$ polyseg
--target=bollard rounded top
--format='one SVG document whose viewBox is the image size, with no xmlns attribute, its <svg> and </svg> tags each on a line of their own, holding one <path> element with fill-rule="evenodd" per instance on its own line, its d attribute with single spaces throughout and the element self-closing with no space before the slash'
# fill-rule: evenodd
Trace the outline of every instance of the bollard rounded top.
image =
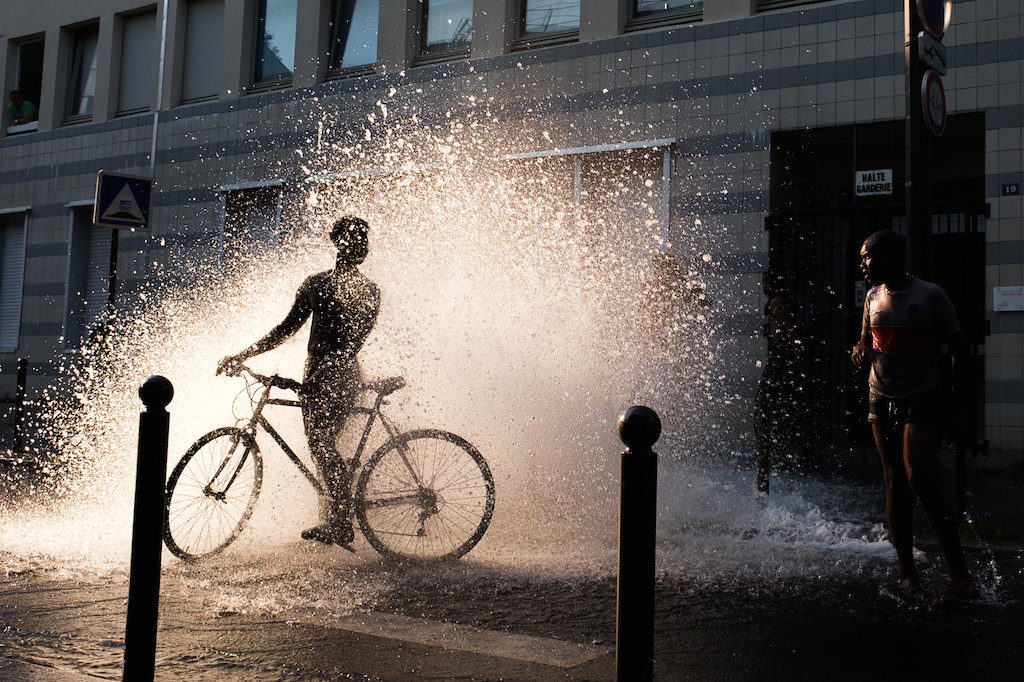
<svg viewBox="0 0 1024 682">
<path fill-rule="evenodd" d="M 142 401 L 147 408 L 162 408 L 167 406 L 171 401 L 173 397 L 174 391 L 172 383 L 165 377 L 158 375 L 153 375 L 148 378 L 139 389 L 139 395 Z"/>
<path fill-rule="evenodd" d="M 620 415 L 617 422 L 617 428 L 620 439 L 631 450 L 645 450 L 653 446 L 660 436 L 662 427 L 660 418 L 654 410 L 645 406 L 634 406 L 629 408 Z"/>
</svg>

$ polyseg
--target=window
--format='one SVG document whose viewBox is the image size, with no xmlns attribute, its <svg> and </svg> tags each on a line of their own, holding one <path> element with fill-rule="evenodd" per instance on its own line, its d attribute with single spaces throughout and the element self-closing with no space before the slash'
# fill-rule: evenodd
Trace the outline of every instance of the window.
<svg viewBox="0 0 1024 682">
<path fill-rule="evenodd" d="M 373 64 L 377 62 L 377 41 L 380 4 L 379 0 L 333 0 L 331 10 L 331 43 L 329 68 L 334 71 Z"/>
<path fill-rule="evenodd" d="M 472 0 L 422 0 L 423 15 L 421 19 L 422 32 L 421 51 L 426 54 L 468 50 L 472 36 Z"/>
<path fill-rule="evenodd" d="M 259 0 L 256 19 L 256 41 L 253 83 L 261 83 L 288 80 L 292 75 L 294 63 L 297 11 L 297 0 Z"/>
<path fill-rule="evenodd" d="M 122 42 L 117 114 L 133 113 L 147 110 L 152 106 L 154 80 L 156 11 L 152 11 L 124 17 L 122 24 Z"/>
<path fill-rule="evenodd" d="M 231 190 L 224 192 L 223 263 L 229 268 L 270 251 L 276 252 L 281 240 L 280 230 L 282 203 L 281 190 L 278 182 L 274 181 L 265 185 Z"/>
<path fill-rule="evenodd" d="M 579 0 L 522 0 L 521 35 L 525 37 L 539 36 L 579 31 L 580 6 Z"/>
<path fill-rule="evenodd" d="M 74 31 L 72 35 L 71 56 L 67 95 L 66 118 L 71 120 L 91 117 L 94 105 L 97 70 L 97 53 L 98 31 L 96 25 Z"/>
<path fill-rule="evenodd" d="M 44 44 L 44 40 L 40 39 L 19 43 L 17 53 L 16 76 L 12 89 L 18 90 L 23 101 L 32 105 L 28 108 L 23 104 L 21 108 L 25 113 L 36 112 L 29 115 L 33 120 L 14 125 L 8 110 L 8 133 L 26 132 L 38 129 L 38 108 L 40 103 Z"/>
<path fill-rule="evenodd" d="M 670 23 L 674 20 L 685 17 L 699 18 L 702 12 L 703 0 L 633 0 L 633 13 L 630 20 L 630 24 L 659 24 Z"/>
<path fill-rule="evenodd" d="M 19 341 L 25 255 L 25 240 L 27 225 L 27 212 L 0 214 L 0 351 L 17 351 Z"/>
<path fill-rule="evenodd" d="M 113 279 L 110 266 L 113 230 L 92 226 L 92 206 L 72 209 L 70 219 L 64 335 L 65 348 L 79 348 L 103 325 L 107 317 L 109 288 Z"/>
<path fill-rule="evenodd" d="M 220 71 L 224 8 L 223 0 L 192 0 L 187 6 L 183 74 L 180 101 L 185 102 L 202 100 L 216 96 L 220 91 Z"/>
</svg>

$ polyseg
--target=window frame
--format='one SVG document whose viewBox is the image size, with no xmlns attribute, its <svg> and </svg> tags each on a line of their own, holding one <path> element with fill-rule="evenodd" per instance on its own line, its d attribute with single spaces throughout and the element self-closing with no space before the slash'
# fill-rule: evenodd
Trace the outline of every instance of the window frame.
<svg viewBox="0 0 1024 682">
<path fill-rule="evenodd" d="M 36 43 L 41 43 L 43 47 L 43 56 L 45 60 L 45 32 L 10 40 L 11 45 L 16 48 L 16 54 L 13 87 L 5 88 L 5 93 L 12 89 L 23 90 L 21 81 L 22 75 L 22 51 L 24 46 Z M 4 128 L 7 135 L 20 134 L 38 130 L 40 110 L 40 102 L 30 100 L 37 109 L 37 120 L 16 126 L 8 124 Z M 40 95 L 35 100 L 41 99 L 42 82 L 40 82 Z M 2 119 L 7 119 L 5 113 Z"/>
<path fill-rule="evenodd" d="M 182 4 L 184 11 L 184 24 L 182 28 L 180 46 L 180 74 L 178 78 L 177 99 L 177 106 L 192 104 L 216 100 L 220 97 L 222 87 L 219 69 L 214 79 L 216 86 L 212 93 L 188 97 L 184 96 L 186 79 L 188 72 L 188 42 L 190 9 L 195 0 L 185 0 Z M 223 58 L 223 47 L 225 0 L 216 0 L 219 4 L 221 15 L 220 33 L 221 37 L 220 49 L 218 62 Z"/>
<path fill-rule="evenodd" d="M 472 27 L 470 34 L 471 38 L 464 46 L 460 43 L 446 43 L 443 47 L 439 44 L 432 47 L 427 45 L 427 28 L 429 4 L 430 0 L 418 0 L 419 9 L 417 21 L 417 42 L 416 55 L 413 61 L 414 65 L 437 63 L 469 57 L 472 45 Z M 472 23 L 472 9 L 469 19 Z"/>
<path fill-rule="evenodd" d="M 22 228 L 21 271 L 18 311 L 18 324 L 15 333 L 15 343 L 14 347 L 0 346 L 0 353 L 12 353 L 17 351 L 20 347 L 21 335 L 20 331 L 24 312 L 24 289 L 26 269 L 27 251 L 28 223 L 31 207 L 24 206 L 0 209 L 0 220 L 7 221 L 21 214 L 23 218 Z"/>
<path fill-rule="evenodd" d="M 220 198 L 220 219 L 217 254 L 219 271 L 223 277 L 227 272 L 228 243 L 227 234 L 228 202 L 231 194 L 239 192 L 258 190 L 276 190 L 275 238 L 274 251 L 279 257 L 282 252 L 281 246 L 286 236 L 282 228 L 282 222 L 287 184 L 285 180 L 279 178 L 270 180 L 247 182 L 223 185 L 214 191 Z"/>
<path fill-rule="evenodd" d="M 637 12 L 637 0 L 629 0 L 629 6 L 628 15 L 625 29 L 627 32 L 680 24 L 696 23 L 702 21 L 703 15 L 704 0 L 701 0 L 701 4 L 698 8 L 684 7 L 662 10 L 657 10 Z"/>
<path fill-rule="evenodd" d="M 377 30 L 378 51 L 373 61 L 366 64 L 343 67 L 331 67 L 336 43 L 334 31 L 334 20 L 336 16 L 336 4 L 346 0 L 332 0 L 325 3 L 327 15 L 325 21 L 327 28 L 328 41 L 327 58 L 328 62 L 325 79 L 332 80 L 368 74 L 374 72 L 379 62 L 379 56 L 380 26 L 379 21 L 381 0 L 377 0 L 378 21 Z"/>
<path fill-rule="evenodd" d="M 84 321 L 79 334 L 74 339 L 70 338 L 69 325 L 72 321 L 71 317 L 72 289 L 72 266 L 76 252 L 74 248 L 76 227 L 76 214 L 86 214 L 88 217 L 86 230 L 110 229 L 111 252 L 107 257 L 106 266 L 108 271 L 105 284 L 107 301 L 105 320 L 109 320 L 111 308 L 110 299 L 111 285 L 116 296 L 117 282 L 116 262 L 114 262 L 114 271 L 110 273 L 113 251 L 119 248 L 117 230 L 109 228 L 98 228 L 91 223 L 94 210 L 94 199 L 70 202 L 64 205 L 68 215 L 67 240 L 67 249 L 65 262 L 64 301 L 62 317 L 61 342 L 62 352 L 67 354 L 79 352 L 87 341 L 92 329 L 87 329 Z M 85 267 L 87 273 L 89 265 L 88 256 L 88 240 L 86 240 Z M 84 316 L 87 310 L 83 309 L 79 314 Z"/>
<path fill-rule="evenodd" d="M 92 112 L 85 114 L 73 114 L 69 113 L 73 100 L 71 91 L 75 80 L 81 76 L 75 72 L 76 55 L 80 37 L 87 32 L 94 33 L 96 37 L 96 45 L 93 58 L 96 62 L 96 75 L 97 85 L 100 77 L 99 68 L 99 20 L 95 19 L 68 27 L 64 27 L 69 39 L 67 51 L 66 72 L 66 80 L 64 86 L 64 100 L 62 125 L 70 125 L 92 121 L 95 117 L 96 105 L 95 99 L 96 93 L 94 88 Z"/>
<path fill-rule="evenodd" d="M 124 63 L 125 21 L 147 14 L 153 14 L 154 32 L 153 54 L 151 56 L 150 70 L 153 74 L 158 66 L 159 58 L 158 54 L 159 46 L 155 32 L 159 25 L 160 20 L 156 5 L 145 6 L 132 11 L 116 15 L 114 20 L 119 22 L 119 63 L 117 68 L 116 95 L 113 116 L 120 117 L 149 112 L 153 110 L 153 102 L 156 96 L 155 84 L 150 90 L 148 105 L 126 109 L 120 109 L 123 83 Z"/>
<path fill-rule="evenodd" d="M 579 28 L 571 30 L 533 34 L 526 34 L 525 30 L 526 24 L 526 13 L 528 0 L 515 0 L 517 20 L 515 37 L 510 48 L 514 51 L 525 50 L 578 42 L 580 33 Z M 580 22 L 582 20 L 582 8 Z"/>
<path fill-rule="evenodd" d="M 259 91 L 289 87 L 294 80 L 295 70 L 295 54 L 291 55 L 293 63 L 289 73 L 283 73 L 258 79 L 257 76 L 262 37 L 266 30 L 267 3 L 272 0 L 254 0 L 252 7 L 251 37 L 250 90 Z M 298 0 L 289 0 L 295 2 L 296 10 L 295 24 L 297 36 L 298 22 Z"/>
</svg>

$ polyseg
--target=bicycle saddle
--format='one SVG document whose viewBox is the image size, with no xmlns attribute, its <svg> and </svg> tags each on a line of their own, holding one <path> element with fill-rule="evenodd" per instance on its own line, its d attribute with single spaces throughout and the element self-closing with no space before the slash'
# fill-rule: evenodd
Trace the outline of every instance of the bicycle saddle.
<svg viewBox="0 0 1024 682">
<path fill-rule="evenodd" d="M 368 382 L 363 385 L 365 389 L 377 392 L 382 396 L 386 396 L 404 387 L 406 383 L 403 377 L 392 377 L 380 380 Z"/>
</svg>

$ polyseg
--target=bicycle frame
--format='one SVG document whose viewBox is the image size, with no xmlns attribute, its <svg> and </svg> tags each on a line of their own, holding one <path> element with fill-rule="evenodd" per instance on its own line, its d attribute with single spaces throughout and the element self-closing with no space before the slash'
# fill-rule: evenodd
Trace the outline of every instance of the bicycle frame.
<svg viewBox="0 0 1024 682">
<path fill-rule="evenodd" d="M 254 408 L 252 416 L 243 430 L 255 436 L 256 428 L 260 427 L 270 435 L 286 455 L 295 465 L 320 495 L 329 496 L 324 486 L 303 462 L 262 413 L 267 405 L 297 407 L 301 408 L 302 404 L 300 400 L 269 397 L 271 386 L 266 385 Z M 349 417 L 355 414 L 366 414 L 367 418 L 360 440 L 350 464 L 354 472 L 359 467 L 363 453 L 369 438 L 375 419 L 379 419 L 389 438 L 396 438 L 400 433 L 397 427 L 386 418 L 380 410 L 381 406 L 385 404 L 384 396 L 378 393 L 372 408 L 353 405 Z"/>
</svg>

